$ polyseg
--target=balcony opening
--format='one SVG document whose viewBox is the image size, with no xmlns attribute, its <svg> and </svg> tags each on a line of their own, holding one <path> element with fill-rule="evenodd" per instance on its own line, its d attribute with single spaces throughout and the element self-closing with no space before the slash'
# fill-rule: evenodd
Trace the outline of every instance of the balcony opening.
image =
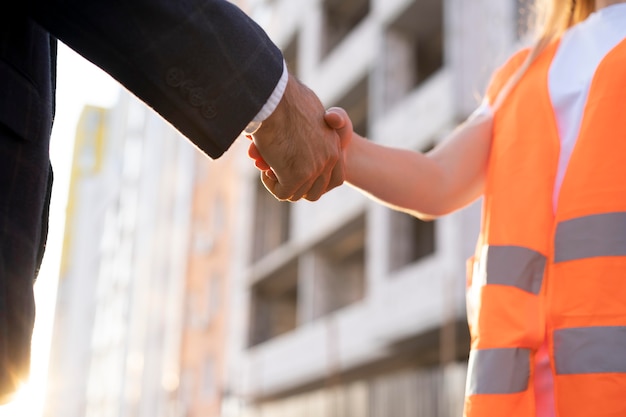
<svg viewBox="0 0 626 417">
<path fill-rule="evenodd" d="M 274 196 L 267 191 L 261 181 L 259 180 L 257 185 L 254 215 L 254 229 L 252 245 L 252 262 L 254 263 L 288 241 L 290 232 L 290 217 L 291 203 L 278 201 Z"/>
<path fill-rule="evenodd" d="M 368 126 L 369 122 L 368 118 L 369 112 L 369 76 L 366 76 L 359 80 L 353 88 L 349 90 L 347 94 L 338 101 L 336 105 L 346 110 L 353 124 L 353 130 L 365 137 L 368 137 Z"/>
<path fill-rule="evenodd" d="M 370 11 L 370 0 L 324 0 L 322 5 L 324 17 L 324 27 L 323 56 L 328 55 L 350 32 L 356 28 L 361 21 L 363 21 Z"/>
<path fill-rule="evenodd" d="M 298 262 L 295 260 L 281 269 L 260 281 L 251 288 L 251 315 L 250 319 L 251 327 L 249 345 L 253 346 L 264 342 L 295 329 L 297 325 L 298 297 Z"/>
<path fill-rule="evenodd" d="M 389 266 L 390 271 L 396 271 L 425 257 L 435 252 L 436 248 L 436 221 L 423 221 L 415 217 L 408 214 L 396 211 L 391 211 L 389 222 L 389 243 Z M 432 149 L 435 145 L 431 144 L 422 149 L 421 152 L 424 153 Z"/>
<path fill-rule="evenodd" d="M 394 105 L 443 66 L 444 52 L 443 7 L 442 0 L 421 0 L 412 2 L 388 27 L 384 37 L 384 78 L 385 82 L 384 97 L 384 105 L 389 108 Z"/>
<path fill-rule="evenodd" d="M 435 235 L 436 221 L 423 221 L 412 216 L 404 213 L 393 211 L 390 217 L 390 238 L 389 253 L 390 271 L 396 271 L 429 255 L 435 252 Z"/>
<path fill-rule="evenodd" d="M 363 215 L 344 226 L 332 236 L 321 244 L 316 251 L 316 269 L 313 299 L 313 314 L 314 318 L 323 316 L 363 299 L 365 295 L 366 286 L 365 273 L 365 216 Z"/>
</svg>

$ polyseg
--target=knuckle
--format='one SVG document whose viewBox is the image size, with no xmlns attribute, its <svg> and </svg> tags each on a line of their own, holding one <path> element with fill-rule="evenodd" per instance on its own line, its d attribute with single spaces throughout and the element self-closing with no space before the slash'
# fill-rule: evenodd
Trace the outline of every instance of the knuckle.
<svg viewBox="0 0 626 417">
<path fill-rule="evenodd" d="M 313 202 L 314 202 L 320 199 L 321 195 L 317 195 L 311 196 L 312 195 L 307 195 L 306 198 L 306 200 Z"/>
<path fill-rule="evenodd" d="M 293 195 L 293 191 L 284 189 L 284 188 L 279 187 L 274 190 L 274 193 L 275 197 L 281 201 L 288 201 Z"/>
</svg>

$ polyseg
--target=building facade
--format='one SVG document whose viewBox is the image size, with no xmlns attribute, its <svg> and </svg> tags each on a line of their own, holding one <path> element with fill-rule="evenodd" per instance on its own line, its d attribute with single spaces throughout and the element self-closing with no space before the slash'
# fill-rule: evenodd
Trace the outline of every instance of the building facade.
<svg viewBox="0 0 626 417">
<path fill-rule="evenodd" d="M 57 311 L 54 326 L 45 414 L 50 416 L 103 417 L 154 417 L 174 415 L 178 405 L 177 392 L 179 383 L 182 328 L 195 158 L 199 151 L 150 109 L 124 89 L 115 108 L 109 110 L 86 108 L 79 131 L 69 198 L 62 268 L 57 298 Z"/>
<path fill-rule="evenodd" d="M 106 181 L 107 150 L 114 145 L 107 141 L 108 110 L 87 105 L 83 111 L 77 127 L 66 214 L 66 219 L 54 322 L 54 334 L 51 346 L 45 416 L 63 415 L 74 416 L 84 415 L 86 390 L 91 352 L 91 334 L 95 314 L 96 280 L 94 276 L 100 265 L 99 246 L 104 218 L 104 201 L 98 197 Z M 74 401 L 66 399 L 69 393 L 74 393 Z"/>
<path fill-rule="evenodd" d="M 179 406 L 179 416 L 220 416 L 225 384 L 228 339 L 232 318 L 239 314 L 230 307 L 230 280 L 241 261 L 233 256 L 235 246 L 243 243 L 236 240 L 238 228 L 243 219 L 236 217 L 242 195 L 241 164 L 250 164 L 242 157 L 246 155 L 245 142 L 239 140 L 219 160 L 211 160 L 202 154 L 196 154 L 193 194 L 190 241 L 188 255 L 188 268 L 186 283 L 180 373 L 180 384 L 178 392 Z"/>
</svg>

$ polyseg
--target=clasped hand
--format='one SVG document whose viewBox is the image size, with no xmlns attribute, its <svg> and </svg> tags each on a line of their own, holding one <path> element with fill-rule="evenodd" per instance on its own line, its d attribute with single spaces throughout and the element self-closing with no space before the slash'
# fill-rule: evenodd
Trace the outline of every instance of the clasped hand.
<svg viewBox="0 0 626 417">
<path fill-rule="evenodd" d="M 343 150 L 352 134 L 352 126 L 344 109 L 334 108 L 325 111 L 318 97 L 308 88 L 290 76 L 283 98 L 272 115 L 266 120 L 255 134 L 248 137 L 252 140 L 248 153 L 261 173 L 261 179 L 268 191 L 281 201 L 297 201 L 303 198 L 310 201 L 315 201 L 328 191 L 342 184 L 345 178 Z"/>
</svg>

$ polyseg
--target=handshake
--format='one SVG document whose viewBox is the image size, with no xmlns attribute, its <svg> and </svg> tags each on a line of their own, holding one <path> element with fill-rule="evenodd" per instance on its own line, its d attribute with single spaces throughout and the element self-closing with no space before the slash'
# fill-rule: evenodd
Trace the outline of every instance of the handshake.
<svg viewBox="0 0 626 417">
<path fill-rule="evenodd" d="M 332 108 L 326 112 L 317 96 L 294 77 L 290 76 L 284 95 L 272 115 L 268 117 L 254 134 L 246 136 L 251 139 L 248 154 L 255 162 L 255 166 L 261 171 L 261 179 L 265 186 L 277 199 L 285 201 L 297 201 L 301 199 L 315 201 L 328 191 L 342 184 L 345 178 L 345 164 L 343 152 L 352 137 L 352 124 L 344 109 Z"/>
</svg>

